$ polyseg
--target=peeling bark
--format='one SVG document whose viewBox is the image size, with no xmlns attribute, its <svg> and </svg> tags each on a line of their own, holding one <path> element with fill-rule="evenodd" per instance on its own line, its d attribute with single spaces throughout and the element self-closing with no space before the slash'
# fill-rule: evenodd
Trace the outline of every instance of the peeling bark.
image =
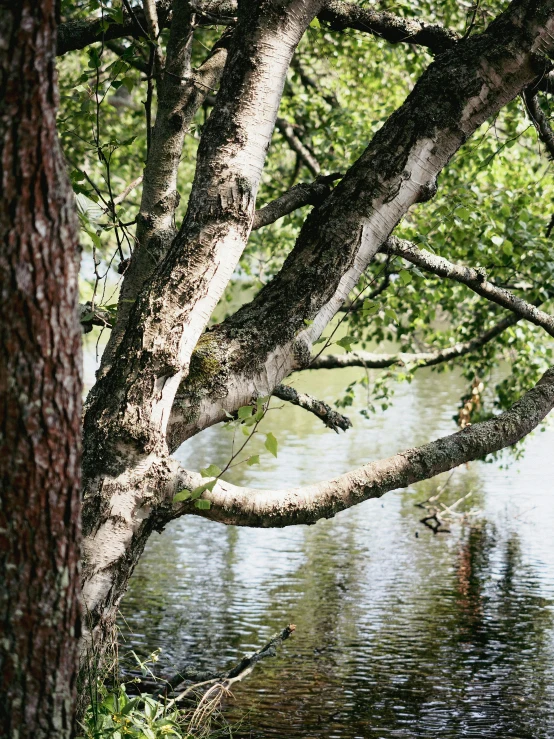
<svg viewBox="0 0 554 739">
<path fill-rule="evenodd" d="M 458 42 L 454 48 L 441 54 L 424 74 L 402 107 L 390 118 L 332 193 L 312 211 L 280 273 L 247 305 L 222 324 L 202 333 L 246 245 L 254 217 L 255 199 L 266 152 L 274 128 L 285 75 L 295 47 L 311 18 L 322 6 L 314 0 L 288 0 L 284 3 L 244 1 L 241 6 L 215 106 L 202 135 L 188 212 L 180 232 L 138 296 L 108 371 L 91 391 L 85 423 L 85 531 L 84 592 L 99 650 L 114 621 L 116 608 L 148 536 L 176 516 L 197 510 L 170 504 L 177 485 L 196 484 L 194 473 L 180 472 L 167 453 L 186 438 L 220 420 L 257 396 L 270 394 L 290 372 L 309 366 L 311 346 L 345 301 L 364 270 L 410 207 L 433 196 L 438 174 L 474 130 L 550 66 L 543 53 L 553 51 L 554 11 L 550 3 L 518 0 L 483 34 Z M 427 477 L 515 442 L 542 420 L 554 402 L 552 372 L 507 414 L 418 450 L 412 450 L 319 486 L 273 494 L 241 492 L 221 482 L 214 490 L 212 519 L 270 526 L 312 522 L 381 492 Z"/>
<path fill-rule="evenodd" d="M 69 739 L 74 727 L 80 609 L 79 605 L 81 352 L 80 329 L 77 316 L 77 228 L 73 197 L 57 138 L 55 120 L 58 100 L 54 70 L 55 2 L 22 0 L 0 7 L 0 237 L 0 491 L 0 738 Z"/>
<path fill-rule="evenodd" d="M 163 77 L 158 83 L 158 108 L 151 138 L 151 144 L 144 173 L 140 210 L 137 219 L 136 244 L 120 290 L 117 313 L 117 321 L 103 356 L 99 376 L 105 375 L 124 334 L 132 307 L 140 292 L 166 254 L 176 234 L 174 219 L 179 200 L 177 176 L 185 136 L 197 111 L 210 91 L 218 85 L 227 59 L 229 36 L 224 36 L 215 46 L 210 55 L 197 71 L 190 69 L 190 55 L 193 33 L 192 22 L 194 15 L 188 4 L 178 1 L 174 13 L 167 50 L 167 58 Z"/>
</svg>

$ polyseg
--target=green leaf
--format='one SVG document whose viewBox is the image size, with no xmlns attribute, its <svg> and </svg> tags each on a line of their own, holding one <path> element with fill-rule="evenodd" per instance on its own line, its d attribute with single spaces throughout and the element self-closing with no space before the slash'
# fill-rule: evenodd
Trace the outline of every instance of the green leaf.
<svg viewBox="0 0 554 739">
<path fill-rule="evenodd" d="M 278 448 L 278 444 L 277 440 L 271 432 L 266 435 L 265 447 L 273 456 L 277 457 Z"/>
<path fill-rule="evenodd" d="M 200 470 L 200 474 L 204 477 L 218 477 L 221 475 L 222 471 L 217 465 L 211 464 L 208 467 Z"/>
<path fill-rule="evenodd" d="M 248 418 L 252 415 L 253 411 L 253 410 L 252 406 L 248 405 L 247 406 L 243 406 L 238 409 L 238 418 L 242 420 Z"/>
<path fill-rule="evenodd" d="M 306 326 L 310 326 L 315 322 L 312 320 L 308 319 L 304 319 L 304 323 Z"/>
<path fill-rule="evenodd" d="M 385 308 L 384 312 L 387 317 L 397 323 L 399 322 L 398 317 L 395 311 L 391 308 Z"/>
<path fill-rule="evenodd" d="M 352 351 L 352 343 L 356 342 L 356 337 L 351 336 L 347 335 L 347 336 L 343 337 L 336 342 L 336 344 L 342 347 L 348 352 Z"/>
<path fill-rule="evenodd" d="M 193 489 L 191 493 L 191 498 L 194 500 L 200 498 L 202 494 L 206 491 L 212 491 L 218 481 L 215 479 L 209 482 L 199 486 Z"/>
<path fill-rule="evenodd" d="M 502 249 L 503 253 L 507 256 L 511 256 L 513 253 L 513 245 L 509 240 L 505 240 L 503 244 Z"/>
<path fill-rule="evenodd" d="M 137 136 L 132 136 L 120 142 L 120 146 L 126 146 L 131 144 L 136 140 Z"/>
<path fill-rule="evenodd" d="M 257 408 L 257 412 L 263 411 L 264 410 L 264 406 L 268 403 L 271 397 L 271 396 L 267 395 L 269 396 L 258 397 L 256 400 Z"/>
<path fill-rule="evenodd" d="M 209 510 L 211 507 L 211 503 L 209 500 L 203 499 L 199 499 L 195 501 L 195 507 L 201 510 Z"/>
<path fill-rule="evenodd" d="M 314 341 L 313 344 L 313 345 L 317 345 L 323 343 L 327 341 L 327 338 L 325 337 L 320 337 L 320 338 Z"/>
<path fill-rule="evenodd" d="M 125 77 L 124 79 L 123 77 L 122 83 L 127 89 L 128 90 L 130 94 L 131 93 L 135 84 L 135 80 L 129 77 Z"/>
<path fill-rule="evenodd" d="M 260 459 L 258 455 L 251 455 L 246 461 L 246 462 L 248 466 L 252 466 L 255 464 L 259 464 Z"/>
<path fill-rule="evenodd" d="M 492 235 L 491 241 L 497 246 L 501 246 L 503 243 L 504 239 L 501 237 L 497 235 L 493 236 Z"/>
<path fill-rule="evenodd" d="M 184 489 L 180 491 L 173 497 L 173 503 L 176 503 L 184 501 L 190 499 L 192 494 L 191 491 L 187 489 Z"/>
<path fill-rule="evenodd" d="M 406 285 L 408 284 L 412 281 L 412 277 L 409 271 L 407 270 L 401 270 L 399 273 L 399 279 L 402 285 Z"/>
<path fill-rule="evenodd" d="M 121 711 L 122 716 L 126 715 L 132 710 L 141 702 L 141 698 L 140 697 L 136 697 L 128 702 L 123 708 Z"/>
</svg>

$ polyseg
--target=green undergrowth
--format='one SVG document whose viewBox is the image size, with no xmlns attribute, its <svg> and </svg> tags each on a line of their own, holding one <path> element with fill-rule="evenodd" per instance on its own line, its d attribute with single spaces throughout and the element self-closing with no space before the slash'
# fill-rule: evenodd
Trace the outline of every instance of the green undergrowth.
<svg viewBox="0 0 554 739">
<path fill-rule="evenodd" d="M 117 680 L 109 684 L 98 678 L 81 726 L 81 733 L 77 739 L 124 739 L 131 736 L 137 739 L 161 739 L 165 737 L 175 737 L 179 739 L 213 739 L 233 736 L 232 727 L 225 721 L 221 712 L 221 701 L 229 691 L 217 683 L 206 690 L 191 686 L 174 698 L 167 697 L 161 693 L 167 682 L 155 676 L 150 667 L 158 658 L 160 652 L 156 652 L 143 662 L 134 654 L 143 676 L 148 678 L 150 684 L 158 685 L 151 688 L 152 692 L 139 692 L 142 678 L 136 677 L 125 680 Z"/>
</svg>

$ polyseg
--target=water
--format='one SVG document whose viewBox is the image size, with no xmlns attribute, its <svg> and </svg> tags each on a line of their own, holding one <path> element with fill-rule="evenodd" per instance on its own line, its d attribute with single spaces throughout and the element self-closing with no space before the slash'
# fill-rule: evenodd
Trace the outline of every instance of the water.
<svg viewBox="0 0 554 739">
<path fill-rule="evenodd" d="M 475 463 L 454 473 L 442 497 L 449 504 L 471 491 L 461 508 L 480 510 L 470 523 L 453 525 L 451 534 L 434 534 L 419 522 L 424 512 L 413 504 L 432 495 L 449 475 L 359 505 L 315 526 L 262 531 L 225 526 L 190 517 L 175 522 L 160 536 L 154 534 L 134 574 L 122 608 L 125 645 L 144 655 L 161 646 L 161 670 L 191 663 L 210 670 L 233 666 L 245 652 L 257 649 L 291 621 L 298 629 L 274 659 L 264 661 L 245 682 L 235 685 L 225 713 L 230 722 L 241 720 L 234 737 L 356 739 L 365 737 L 539 739 L 554 737 L 554 430 L 530 437 L 523 459 L 503 470 L 500 464 Z M 319 480 L 455 430 L 452 417 L 464 385 L 458 376 L 421 371 L 412 385 L 399 386 L 393 407 L 383 415 L 366 421 L 353 409 L 349 410 L 356 427 L 338 437 L 306 412 L 288 406 L 268 416 L 266 428 L 276 433 L 280 446 L 278 461 L 265 454 L 259 468 L 237 468 L 230 480 L 261 487 L 286 486 Z M 187 443 L 177 453 L 184 464 L 194 468 L 226 461 L 231 444 L 228 432 L 215 427 Z M 337 397 L 356 370 L 305 373 L 294 378 L 295 385 L 329 401 Z"/>
</svg>

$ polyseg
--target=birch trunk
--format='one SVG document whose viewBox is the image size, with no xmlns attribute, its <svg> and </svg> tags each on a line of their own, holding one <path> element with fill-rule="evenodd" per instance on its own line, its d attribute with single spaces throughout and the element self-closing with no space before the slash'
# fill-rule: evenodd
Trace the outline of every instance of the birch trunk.
<svg viewBox="0 0 554 739">
<path fill-rule="evenodd" d="M 83 594 L 98 652 L 110 639 L 118 605 L 129 577 L 150 533 L 159 525 L 155 511 L 165 496 L 165 484 L 171 471 L 166 442 L 166 429 L 177 388 L 188 371 L 190 356 L 236 266 L 246 244 L 252 224 L 256 195 L 291 56 L 307 26 L 322 4 L 319 0 L 258 3 L 253 0 L 242 4 L 215 107 L 205 127 L 198 152 L 196 172 L 185 220 L 166 256 L 133 306 L 127 327 L 107 373 L 101 377 L 89 395 L 84 430 L 85 530 Z"/>
</svg>

